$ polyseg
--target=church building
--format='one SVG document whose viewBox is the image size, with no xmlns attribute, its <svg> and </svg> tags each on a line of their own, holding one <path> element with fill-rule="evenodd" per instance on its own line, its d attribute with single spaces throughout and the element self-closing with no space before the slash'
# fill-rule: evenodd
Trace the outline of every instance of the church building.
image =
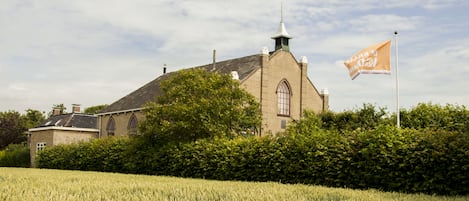
<svg viewBox="0 0 469 201">
<path fill-rule="evenodd" d="M 262 115 L 262 123 L 260 133 L 262 135 L 269 133 L 274 134 L 285 130 L 289 122 L 300 119 L 304 110 L 310 110 L 317 112 L 327 111 L 329 106 L 329 96 L 327 90 L 319 91 L 307 76 L 308 64 L 307 58 L 302 56 L 299 62 L 290 51 L 289 40 L 293 38 L 287 33 L 283 20 L 281 20 L 277 32 L 272 38 L 275 42 L 275 50 L 271 52 L 265 48 L 258 54 L 213 63 L 202 66 L 198 66 L 193 68 L 204 68 L 208 71 L 229 74 L 240 81 L 240 85 L 253 95 L 260 104 Z M 151 101 L 155 101 L 157 96 L 161 95 L 160 82 L 168 78 L 173 73 L 165 73 L 159 77 L 111 104 L 97 115 L 98 119 L 97 125 L 99 132 L 99 137 L 134 135 L 138 133 L 137 124 L 142 121 L 145 117 L 143 110 L 146 103 Z"/>
</svg>

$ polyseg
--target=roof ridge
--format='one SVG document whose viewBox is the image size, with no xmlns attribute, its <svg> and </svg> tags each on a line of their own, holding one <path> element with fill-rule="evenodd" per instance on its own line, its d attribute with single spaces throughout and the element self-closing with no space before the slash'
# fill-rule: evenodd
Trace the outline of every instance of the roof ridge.
<svg viewBox="0 0 469 201">
<path fill-rule="evenodd" d="M 166 79 L 172 74 L 179 71 L 184 70 L 192 69 L 203 68 L 212 72 L 216 72 L 220 73 L 229 74 L 233 71 L 238 71 L 239 79 L 242 80 L 252 72 L 261 67 L 261 59 L 258 59 L 263 55 L 258 53 L 242 57 L 224 60 L 215 62 L 215 68 L 213 71 L 213 63 L 210 63 L 186 68 L 182 68 L 179 70 L 163 74 L 154 79 L 135 90 L 129 93 L 125 96 L 121 98 L 114 102 L 104 109 L 100 111 L 101 115 L 114 111 L 122 111 L 131 109 L 140 108 L 146 103 L 153 100 L 162 93 L 160 87 L 160 83 Z"/>
<path fill-rule="evenodd" d="M 62 126 L 67 127 L 72 127 L 69 125 L 73 118 L 74 118 L 75 114 L 76 113 L 71 113 L 71 114 L 69 118 L 65 124 Z"/>
</svg>

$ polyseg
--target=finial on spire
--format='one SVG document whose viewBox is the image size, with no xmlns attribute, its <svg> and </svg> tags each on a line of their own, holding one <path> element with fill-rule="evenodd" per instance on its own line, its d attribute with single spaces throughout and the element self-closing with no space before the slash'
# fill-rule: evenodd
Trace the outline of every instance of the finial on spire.
<svg viewBox="0 0 469 201">
<path fill-rule="evenodd" d="M 281 24 L 283 21 L 283 0 L 281 0 Z"/>
<path fill-rule="evenodd" d="M 287 32 L 284 24 L 283 17 L 283 0 L 281 0 L 281 18 L 280 23 L 278 27 L 277 33 L 273 36 L 271 38 L 275 40 L 275 50 L 282 49 L 286 51 L 290 51 L 289 50 L 288 40 L 292 38 Z"/>
<path fill-rule="evenodd" d="M 284 37 L 289 39 L 293 38 L 287 33 L 284 23 L 283 18 L 284 18 L 283 9 L 283 0 L 281 0 L 281 18 L 280 23 L 278 27 L 277 32 L 273 37 L 272 35 L 272 39 L 281 38 L 279 37 Z"/>
</svg>

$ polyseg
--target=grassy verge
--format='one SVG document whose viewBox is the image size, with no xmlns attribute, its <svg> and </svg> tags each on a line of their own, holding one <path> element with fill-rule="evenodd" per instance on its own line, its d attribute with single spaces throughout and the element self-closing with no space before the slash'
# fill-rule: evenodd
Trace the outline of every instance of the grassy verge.
<svg viewBox="0 0 469 201">
<path fill-rule="evenodd" d="M 0 200 L 8 201 L 25 200 L 58 200 L 62 201 L 73 200 L 270 200 L 346 200 L 372 201 L 381 200 L 399 200 L 426 201 L 453 200 L 457 201 L 469 200 L 469 196 L 461 197 L 451 197 L 416 194 L 389 193 L 372 190 L 355 190 L 302 185 L 287 185 L 275 183 L 238 182 L 218 181 L 212 181 L 197 179 L 187 179 L 171 177 L 136 175 L 92 172 L 70 171 L 38 169 L 14 168 L 0 168 Z"/>
</svg>

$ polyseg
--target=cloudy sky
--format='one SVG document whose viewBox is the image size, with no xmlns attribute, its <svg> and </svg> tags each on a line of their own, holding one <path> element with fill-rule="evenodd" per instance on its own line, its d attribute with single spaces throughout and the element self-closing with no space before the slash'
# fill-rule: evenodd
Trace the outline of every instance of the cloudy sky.
<svg viewBox="0 0 469 201">
<path fill-rule="evenodd" d="M 49 112 L 53 104 L 63 103 L 70 110 L 73 103 L 81 104 L 82 108 L 103 104 L 110 104 L 162 74 L 163 64 L 167 65 L 169 71 L 211 63 L 213 49 L 217 49 L 217 61 L 259 54 L 263 46 L 273 50 L 274 44 L 270 37 L 275 34 L 280 18 L 280 0 L 238 0 L 234 1 L 202 0 L 185 1 L 179 0 L 82 0 L 70 1 L 48 0 L 0 0 L 0 111 L 13 110 L 21 112 L 29 108 Z M 469 2 L 464 0 L 415 0 L 411 1 L 393 0 L 318 1 L 306 0 L 284 0 L 284 19 L 287 30 L 294 38 L 290 42 L 291 51 L 296 57 L 307 56 L 309 63 L 308 75 L 318 89 L 328 88 L 330 95 L 330 107 L 335 111 L 358 108 L 365 102 L 394 111 L 396 103 L 394 68 L 391 75 L 361 75 L 352 81 L 343 62 L 361 49 L 378 42 L 393 39 L 391 64 L 395 67 L 394 30 L 398 30 L 400 98 L 401 108 L 410 108 L 422 102 L 445 103 L 469 106 Z"/>
</svg>

